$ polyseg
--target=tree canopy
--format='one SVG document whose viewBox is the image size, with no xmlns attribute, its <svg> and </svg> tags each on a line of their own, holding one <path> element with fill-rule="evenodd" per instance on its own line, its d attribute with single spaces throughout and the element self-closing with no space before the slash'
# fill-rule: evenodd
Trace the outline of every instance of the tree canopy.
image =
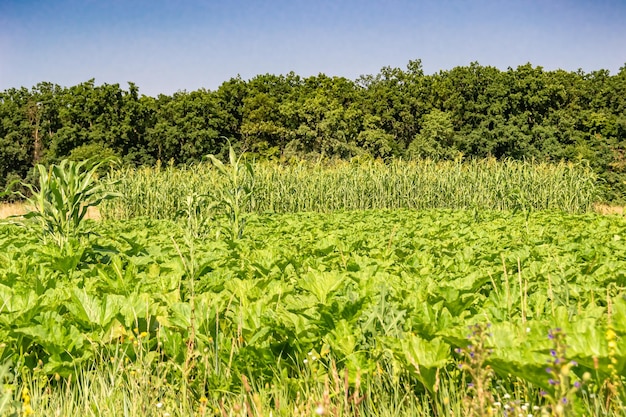
<svg viewBox="0 0 626 417">
<path fill-rule="evenodd" d="M 404 68 L 383 67 L 378 74 L 362 76 L 356 80 L 322 74 L 305 78 L 293 73 L 283 75 L 263 74 L 246 81 L 238 77 L 226 81 L 214 91 L 204 89 L 154 97 L 140 95 L 138 86 L 130 82 L 125 89 L 117 84 L 96 85 L 94 79 L 66 88 L 45 81 L 31 88 L 13 88 L 0 92 L 0 188 L 14 180 L 27 178 L 36 163 L 53 163 L 65 158 L 77 159 L 97 155 L 116 155 L 129 165 L 153 164 L 159 161 L 187 164 L 201 160 L 207 154 L 224 154 L 228 141 L 256 158 L 288 161 L 294 158 L 422 158 L 445 159 L 488 157 L 588 163 L 600 175 L 606 190 L 605 199 L 617 202 L 626 201 L 626 64 L 615 76 L 604 70 L 589 72 L 550 71 L 528 64 L 504 71 L 476 63 L 429 75 L 424 74 L 420 60 L 414 60 Z"/>
</svg>

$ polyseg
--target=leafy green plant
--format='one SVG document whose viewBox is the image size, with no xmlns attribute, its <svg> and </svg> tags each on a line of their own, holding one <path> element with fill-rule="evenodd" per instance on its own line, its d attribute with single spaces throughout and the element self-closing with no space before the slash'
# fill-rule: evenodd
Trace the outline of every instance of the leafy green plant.
<svg viewBox="0 0 626 417">
<path fill-rule="evenodd" d="M 478 219 L 469 211 L 437 210 L 381 210 L 252 216 L 246 224 L 246 238 L 236 242 L 192 236 L 169 221 L 143 219 L 92 224 L 93 233 L 70 241 L 70 246 L 80 242 L 85 253 L 69 257 L 51 245 L 40 245 L 33 231 L 0 223 L 0 362 L 10 361 L 18 377 L 12 398 L 19 407 L 25 373 L 37 371 L 46 385 L 38 387 L 26 381 L 35 415 L 57 415 L 53 404 L 62 404 L 60 415 L 118 415 L 127 403 L 130 415 L 154 414 L 193 415 L 243 407 L 232 415 L 245 415 L 253 406 L 260 414 L 291 415 L 297 405 L 303 417 L 319 410 L 327 415 L 441 415 L 486 415 L 477 392 L 482 387 L 482 401 L 497 415 L 527 415 L 550 405 L 550 399 L 539 394 L 557 387 L 574 388 L 586 370 L 594 377 L 569 397 L 581 400 L 587 415 L 623 416 L 622 408 L 607 406 L 606 384 L 613 372 L 621 379 L 626 365 L 626 303 L 624 296 L 626 245 L 622 218 L 591 215 L 533 212 L 529 215 L 484 211 Z M 545 335 L 558 323 L 568 335 L 567 355 Z M 567 300 L 556 297 L 555 276 L 571 288 Z M 450 353 L 454 346 L 464 347 L 462 360 L 467 367 L 460 371 Z M 578 367 L 560 367 L 566 357 L 578 361 Z M 570 376 L 563 384 L 549 385 L 557 375 Z M 472 326 L 468 340 L 468 324 L 490 322 L 492 327 Z M 621 388 L 615 392 L 616 405 L 624 402 Z M 519 284 L 506 273 L 517 267 Z M 241 387 L 244 374 L 251 389 Z M 411 410 L 393 413 L 411 403 Z M 612 325 L 606 322 L 610 304 Z M 610 328 L 614 335 L 601 337 Z"/>
<path fill-rule="evenodd" d="M 29 184 L 24 184 L 32 194 L 26 201 L 32 210 L 25 215 L 25 219 L 32 219 L 41 226 L 44 240 L 50 237 L 61 249 L 65 246 L 69 238 L 78 235 L 83 220 L 87 214 L 89 207 L 95 207 L 103 201 L 122 196 L 118 193 L 106 190 L 104 184 L 98 183 L 97 178 L 97 170 L 109 160 L 86 160 L 79 162 L 64 160 L 59 164 L 47 168 L 41 164 L 37 165 L 39 189 Z"/>
<path fill-rule="evenodd" d="M 219 203 L 211 199 L 209 195 L 194 192 L 186 196 L 183 203 L 183 207 L 179 210 L 177 218 L 182 221 L 185 230 L 191 238 L 195 239 L 207 236 L 211 229 L 211 224 L 213 219 L 212 210 L 217 207 Z"/>
<path fill-rule="evenodd" d="M 229 165 L 227 166 L 213 155 L 207 155 L 210 161 L 224 179 L 226 183 L 225 187 L 218 190 L 218 203 L 226 209 L 229 221 L 229 229 L 232 239 L 237 239 L 241 238 L 246 224 L 247 216 L 246 208 L 251 201 L 253 192 L 255 175 L 251 163 L 247 161 L 242 161 L 242 154 L 238 158 L 231 144 L 229 147 Z"/>
</svg>

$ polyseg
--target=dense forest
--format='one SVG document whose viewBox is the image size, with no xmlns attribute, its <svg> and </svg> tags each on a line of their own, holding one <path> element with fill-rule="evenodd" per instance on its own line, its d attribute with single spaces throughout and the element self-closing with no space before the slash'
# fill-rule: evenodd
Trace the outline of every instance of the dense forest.
<svg viewBox="0 0 626 417">
<path fill-rule="evenodd" d="M 116 155 L 129 165 L 151 165 L 159 161 L 187 164 L 199 161 L 207 154 L 223 154 L 229 141 L 252 157 L 287 162 L 302 159 L 366 159 L 417 158 L 448 159 L 493 157 L 545 161 L 570 161 L 588 164 L 599 174 L 607 202 L 626 202 L 626 64 L 615 76 L 604 70 L 589 72 L 548 71 L 528 64 L 504 71 L 475 63 L 430 75 L 424 74 L 421 61 L 409 61 L 406 69 L 385 67 L 378 74 L 362 76 L 355 80 L 324 75 L 302 77 L 292 73 L 285 75 L 260 75 L 248 80 L 233 77 L 214 91 L 204 89 L 154 97 L 141 95 L 137 86 L 130 82 L 126 90 L 117 84 L 96 85 L 94 79 L 68 88 L 45 81 L 31 88 L 13 88 L 0 92 L 0 190 L 16 179 L 30 179 L 35 163 L 51 163 L 67 157 L 76 159 L 99 155 Z"/>
</svg>

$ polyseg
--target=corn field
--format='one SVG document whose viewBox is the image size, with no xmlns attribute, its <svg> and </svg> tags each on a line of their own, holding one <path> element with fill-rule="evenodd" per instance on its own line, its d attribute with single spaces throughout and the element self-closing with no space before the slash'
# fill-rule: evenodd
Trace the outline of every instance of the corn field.
<svg viewBox="0 0 626 417">
<path fill-rule="evenodd" d="M 404 208 L 413 209 L 445 208 L 452 209 L 523 210 L 552 210 L 576 213 L 591 211 L 597 195 L 596 176 L 583 166 L 567 163 L 550 164 L 525 161 L 500 161 L 486 159 L 482 160 L 433 162 L 429 160 L 383 162 L 316 164 L 303 162 L 291 165 L 264 163 L 253 163 L 254 175 L 247 180 L 253 182 L 253 195 L 244 210 L 251 212 L 329 212 L 347 210 L 388 209 Z M 102 208 L 102 217 L 122 219 L 143 216 L 169 220 L 184 209 L 185 200 L 194 195 L 216 196 L 227 186 L 224 180 L 209 163 L 192 166 L 176 167 L 171 165 L 117 170 L 108 174 L 115 184 L 110 191 L 122 194 L 125 198 L 105 202 Z"/>
</svg>

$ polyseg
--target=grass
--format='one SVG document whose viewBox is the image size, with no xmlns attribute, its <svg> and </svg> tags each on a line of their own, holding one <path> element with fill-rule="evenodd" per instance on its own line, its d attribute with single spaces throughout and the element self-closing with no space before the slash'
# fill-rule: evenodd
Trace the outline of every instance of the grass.
<svg viewBox="0 0 626 417">
<path fill-rule="evenodd" d="M 122 361 L 120 357 L 114 357 L 110 362 L 92 369 L 79 371 L 77 378 L 57 379 L 38 376 L 36 372 L 22 376 L 19 384 L 4 384 L 4 390 L 10 389 L 9 399 L 3 405 L 0 401 L 0 416 L 80 416 L 89 417 L 112 416 L 144 417 L 231 416 L 235 417 L 316 416 L 346 417 L 351 416 L 402 417 L 497 415 L 554 416 L 561 414 L 552 413 L 537 389 L 517 380 L 494 380 L 488 407 L 476 411 L 471 407 L 477 399 L 470 386 L 444 371 L 440 376 L 434 392 L 419 391 L 398 373 L 390 369 L 381 370 L 374 376 L 349 383 L 347 375 L 332 365 L 320 375 L 304 370 L 298 379 L 277 375 L 273 383 L 259 384 L 242 374 L 242 389 L 238 391 L 219 391 L 207 396 L 196 395 L 180 382 L 169 381 L 165 367 L 158 371 Z M 626 416 L 626 409 L 619 407 L 607 407 L 611 400 L 603 391 L 596 395 L 585 392 L 582 396 L 580 413 L 566 415 L 605 416 L 613 417 Z"/>
</svg>

